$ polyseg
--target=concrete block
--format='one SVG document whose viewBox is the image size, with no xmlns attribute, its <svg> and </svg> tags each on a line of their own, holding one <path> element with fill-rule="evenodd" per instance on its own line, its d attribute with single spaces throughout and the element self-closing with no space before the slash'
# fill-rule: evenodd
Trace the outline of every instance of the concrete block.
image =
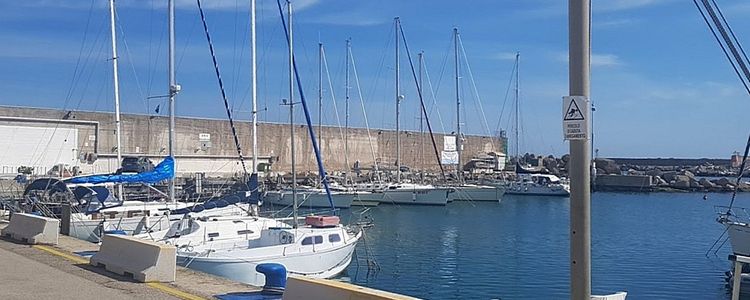
<svg viewBox="0 0 750 300">
<path fill-rule="evenodd" d="M 47 244 L 56 245 L 58 242 L 60 221 L 56 219 L 39 216 L 31 214 L 19 213 L 15 213 L 12 217 L 8 226 L 2 230 L 2 236 L 6 237 L 29 244 Z"/>
<path fill-rule="evenodd" d="M 103 238 L 99 252 L 92 256 L 90 260 L 91 265 L 103 267 L 108 271 L 125 276 L 132 276 L 134 280 L 141 282 L 171 282 L 175 281 L 176 273 L 176 248 L 172 246 L 144 240 L 129 236 L 106 234 Z"/>
<path fill-rule="evenodd" d="M 317 279 L 298 276 L 290 276 L 287 280 L 287 284 L 283 296 L 283 300 L 382 300 L 395 300 L 418 299 L 412 297 L 355 285 L 347 283 L 323 279 Z"/>
</svg>

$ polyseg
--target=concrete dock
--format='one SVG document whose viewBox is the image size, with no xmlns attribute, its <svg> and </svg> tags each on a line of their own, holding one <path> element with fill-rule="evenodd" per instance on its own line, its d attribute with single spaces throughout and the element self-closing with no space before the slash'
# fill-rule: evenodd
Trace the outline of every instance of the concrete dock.
<svg viewBox="0 0 750 300">
<path fill-rule="evenodd" d="M 228 294 L 259 291 L 257 287 L 238 283 L 214 276 L 178 267 L 175 283 L 138 283 L 127 277 L 120 276 L 89 265 L 88 254 L 99 249 L 98 245 L 61 235 L 57 246 L 47 246 L 37 245 L 31 246 L 0 238 L 0 264 L 3 270 L 0 274 L 0 299 L 209 299 Z M 8 223 L 0 223 L 0 229 L 6 227 Z"/>
</svg>

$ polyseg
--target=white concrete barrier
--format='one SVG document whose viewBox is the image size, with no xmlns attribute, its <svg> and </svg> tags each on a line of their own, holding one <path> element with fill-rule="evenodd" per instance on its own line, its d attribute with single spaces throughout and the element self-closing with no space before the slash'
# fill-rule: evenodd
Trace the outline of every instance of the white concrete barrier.
<svg viewBox="0 0 750 300">
<path fill-rule="evenodd" d="M 299 276 L 288 276 L 287 283 L 283 296 L 283 300 L 380 300 L 404 300 L 419 299 L 411 297 L 393 293 L 332 280 L 308 278 Z"/>
<path fill-rule="evenodd" d="M 29 244 L 47 244 L 56 245 L 58 242 L 60 221 L 56 219 L 39 216 L 31 214 L 16 213 L 12 215 L 9 225 L 2 231 L 2 236 L 6 237 Z"/>
<path fill-rule="evenodd" d="M 175 281 L 176 271 L 176 248 L 172 246 L 139 239 L 131 236 L 105 234 L 100 249 L 90 260 L 91 265 L 102 267 L 111 272 L 125 276 L 132 276 L 134 280 L 142 282 L 171 282 Z"/>
</svg>

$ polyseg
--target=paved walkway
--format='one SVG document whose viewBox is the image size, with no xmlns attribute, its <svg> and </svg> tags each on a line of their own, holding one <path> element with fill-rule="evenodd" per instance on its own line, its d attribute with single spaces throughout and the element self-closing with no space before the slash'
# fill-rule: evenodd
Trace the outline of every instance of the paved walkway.
<svg viewBox="0 0 750 300">
<path fill-rule="evenodd" d="M 130 282 L 123 282 L 85 269 L 86 265 L 77 265 L 63 259 L 27 246 L 9 243 L 4 240 L 0 252 L 0 299 L 105 299 L 109 300 L 130 299 L 178 299 L 150 288 L 144 285 Z M 18 254 L 20 252 L 26 255 Z"/>
</svg>

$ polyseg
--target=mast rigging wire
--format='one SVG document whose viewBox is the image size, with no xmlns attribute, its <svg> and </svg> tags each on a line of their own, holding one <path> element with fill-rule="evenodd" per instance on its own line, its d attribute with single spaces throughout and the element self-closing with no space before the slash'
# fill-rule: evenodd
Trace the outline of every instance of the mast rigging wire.
<svg viewBox="0 0 750 300">
<path fill-rule="evenodd" d="M 486 116 L 478 89 L 474 79 L 473 75 L 463 43 L 460 34 L 457 39 L 463 54 L 464 62 L 468 71 L 469 77 L 473 90 L 475 96 L 478 104 L 482 119 L 482 125 L 483 125 L 487 135 L 491 136 L 489 125 Z M 491 140 L 491 141 L 494 149 L 494 140 Z"/>
<path fill-rule="evenodd" d="M 706 0 L 700 0 L 703 5 L 703 10 L 697 0 L 693 0 L 694 3 L 713 35 L 740 80 L 745 88 L 746 92 L 750 93 L 747 82 L 750 81 L 750 71 L 747 66 L 748 60 L 744 50 L 734 34 L 716 2 L 712 0 L 713 6 Z M 750 134 L 748 138 L 737 178 L 737 183 L 733 191 L 730 203 L 726 213 L 727 215 L 731 215 L 731 211 L 735 200 L 738 188 L 744 173 L 748 155 L 750 151 Z M 710 16 L 715 28 L 711 24 L 707 18 L 706 13 Z M 721 34 L 722 39 L 719 38 L 716 32 L 717 31 Z M 732 56 L 727 52 L 727 48 L 731 51 Z M 738 69 L 737 64 L 742 71 L 742 75 Z M 716 12 L 718 12 L 721 19 L 717 16 Z M 731 34 L 731 39 L 727 31 Z M 722 44 L 722 40 L 727 45 Z"/>
<path fill-rule="evenodd" d="M 362 92 L 354 58 L 354 57 L 350 49 L 349 58 L 347 59 L 351 59 L 352 66 L 358 93 L 363 114 L 365 124 L 368 137 L 368 143 L 371 151 L 375 172 L 379 182 L 381 181 L 376 155 L 372 141 L 372 137 L 370 132 L 370 128 L 364 103 L 364 99 L 362 95 Z"/>
<path fill-rule="evenodd" d="M 327 59 L 325 52 L 325 48 L 321 48 L 322 53 L 323 65 L 325 69 L 326 77 L 327 78 L 333 105 L 334 109 L 334 113 L 339 131 L 341 140 L 344 140 L 344 131 L 341 125 L 340 117 L 338 111 L 337 103 L 336 101 L 335 94 L 328 66 Z M 345 166 L 345 170 L 348 170 L 349 166 Z"/>
<path fill-rule="evenodd" d="M 402 26 L 401 27 L 399 23 L 399 28 L 406 52 L 407 52 L 407 56 L 410 66 L 412 72 L 413 78 L 416 84 L 421 106 L 430 135 L 432 144 L 433 144 L 433 149 L 436 157 L 437 163 L 441 171 L 441 175 L 445 181 L 446 177 L 445 172 L 440 160 L 440 156 L 437 147 L 432 128 L 423 98 L 422 94 L 422 90 L 419 85 L 418 79 L 411 56 L 409 49 Z"/>
<path fill-rule="evenodd" d="M 241 165 L 243 170 L 243 174 L 247 177 L 248 173 L 242 152 L 241 146 L 239 140 L 234 123 L 224 87 L 215 53 L 205 18 L 204 12 L 202 8 L 200 0 L 196 0 L 200 14 L 201 19 L 211 55 L 213 64 L 221 93 L 224 105 L 230 124 L 231 130 Z"/>
<path fill-rule="evenodd" d="M 321 179 L 323 183 L 329 203 L 335 214 L 337 211 L 333 203 L 332 197 L 329 186 L 328 175 L 324 168 L 318 143 L 314 132 L 314 128 L 309 111 L 304 92 L 297 67 L 296 61 L 293 54 L 292 57 L 292 62 L 294 77 L 295 77 L 306 121 L 309 135 L 316 158 L 317 164 Z M 288 45 L 291 46 L 290 35 L 286 22 L 281 4 L 281 0 L 277 0 L 277 5 L 281 20 L 284 29 L 286 40 Z"/>
</svg>

